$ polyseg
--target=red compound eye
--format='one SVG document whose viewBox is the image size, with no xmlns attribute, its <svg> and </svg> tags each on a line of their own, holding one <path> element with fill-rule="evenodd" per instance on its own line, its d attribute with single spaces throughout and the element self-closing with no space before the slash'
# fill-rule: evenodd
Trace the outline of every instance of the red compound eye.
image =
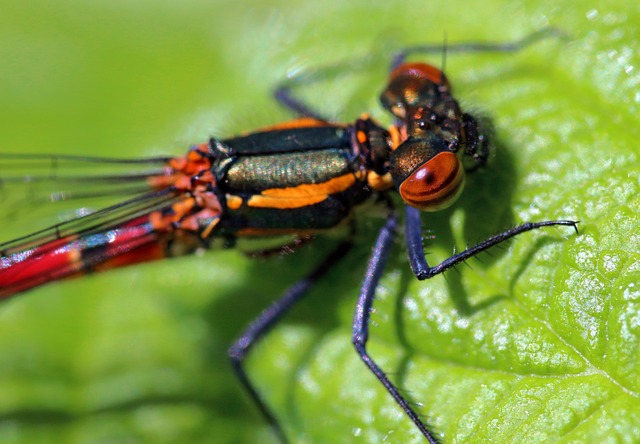
<svg viewBox="0 0 640 444">
<path fill-rule="evenodd" d="M 435 211 L 447 207 L 453 203 L 462 190 L 464 181 L 464 169 L 460 161 L 454 153 L 448 152 L 441 152 L 418 168 L 402 182 L 399 188 L 400 195 L 409 205 L 425 211 Z"/>
<path fill-rule="evenodd" d="M 396 68 L 390 73 L 389 82 L 395 80 L 396 78 L 405 76 L 431 82 L 438 85 L 439 84 L 449 87 L 449 81 L 441 70 L 432 65 L 424 63 L 404 63 Z"/>
</svg>

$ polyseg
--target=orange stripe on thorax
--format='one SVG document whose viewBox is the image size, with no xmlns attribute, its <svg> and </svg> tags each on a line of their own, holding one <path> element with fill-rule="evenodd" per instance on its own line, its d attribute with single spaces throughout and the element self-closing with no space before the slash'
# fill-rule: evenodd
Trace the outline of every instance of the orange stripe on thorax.
<svg viewBox="0 0 640 444">
<path fill-rule="evenodd" d="M 298 208 L 318 203 L 323 201 L 331 195 L 345 191 L 356 183 L 364 174 L 358 173 L 349 173 L 318 184 L 303 184 L 295 187 L 279 188 L 275 188 L 264 190 L 258 195 L 253 196 L 247 201 L 248 206 L 256 208 L 270 208 L 285 209 Z"/>
</svg>

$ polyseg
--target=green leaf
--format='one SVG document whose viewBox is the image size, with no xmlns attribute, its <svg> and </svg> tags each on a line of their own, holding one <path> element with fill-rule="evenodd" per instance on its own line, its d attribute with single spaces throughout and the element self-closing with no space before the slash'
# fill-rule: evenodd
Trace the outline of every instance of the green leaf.
<svg viewBox="0 0 640 444">
<path fill-rule="evenodd" d="M 637 442 L 640 438 L 640 255 L 639 92 L 640 58 L 637 52 L 640 12 L 627 2 L 610 1 L 597 6 L 546 0 L 523 4 L 479 1 L 465 3 L 385 2 L 246 3 L 232 2 L 45 2 L 5 5 L 0 18 L 0 152 L 50 152 L 123 156 L 182 153 L 189 144 L 217 135 L 234 134 L 288 118 L 269 97 L 270 89 L 290 72 L 374 53 L 375 59 L 361 71 L 316 85 L 304 92 L 320 110 L 342 121 L 352 121 L 363 111 L 388 120 L 375 102 L 384 83 L 386 55 L 401 45 L 447 41 L 512 41 L 549 24 L 567 32 L 568 41 L 546 40 L 516 54 L 448 54 L 446 71 L 464 107 L 494 119 L 496 150 L 487 168 L 469 177 L 464 195 L 453 209 L 423 216 L 424 223 L 436 236 L 427 247 L 432 264 L 469 244 L 522 221 L 567 218 L 580 219 L 580 235 L 561 227 L 521 235 L 503 249 L 496 248 L 454 271 L 422 283 L 415 280 L 408 267 L 403 241 L 399 239 L 377 295 L 370 344 L 371 355 L 405 391 L 443 442 Z M 93 442 L 263 442 L 276 441 L 235 380 L 226 357 L 226 348 L 252 318 L 329 252 L 336 240 L 330 238 L 285 257 L 256 262 L 232 250 L 150 264 L 46 286 L 0 305 L 0 443 Z M 415 428 L 359 360 L 351 344 L 351 321 L 360 282 L 381 218 L 365 213 L 360 219 L 357 245 L 248 358 L 247 368 L 293 442 L 421 442 Z M 2 200 L 0 241 L 42 226 L 38 219 L 16 227 Z"/>
</svg>

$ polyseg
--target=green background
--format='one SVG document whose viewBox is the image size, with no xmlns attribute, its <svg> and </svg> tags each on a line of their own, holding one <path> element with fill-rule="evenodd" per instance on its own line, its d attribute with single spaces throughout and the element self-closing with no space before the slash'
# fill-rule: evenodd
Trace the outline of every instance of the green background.
<svg viewBox="0 0 640 444">
<path fill-rule="evenodd" d="M 360 71 L 309 87 L 306 95 L 321 111 L 341 121 L 350 121 L 366 110 L 387 123 L 375 100 L 384 84 L 386 56 L 402 44 L 449 41 L 511 41 L 550 24 L 569 33 L 570 41 L 545 41 L 517 54 L 449 55 L 446 71 L 464 107 L 494 118 L 497 150 L 488 168 L 471 176 L 457 206 L 422 218 L 437 237 L 429 242 L 429 259 L 435 263 L 458 249 L 522 221 L 567 218 L 581 219 L 580 236 L 562 228 L 527 234 L 455 271 L 420 284 L 412 277 L 399 239 L 377 295 L 370 352 L 406 391 L 444 442 L 636 442 L 640 440 L 640 238 L 639 205 L 640 7 L 632 1 L 572 2 L 565 1 L 369 2 L 193 2 L 108 1 L 4 2 L 0 16 L 0 152 L 61 153 L 131 156 L 183 153 L 189 144 L 240 132 L 282 120 L 289 115 L 270 99 L 271 88 L 289 73 L 372 53 L 372 60 Z M 326 254 L 334 239 L 281 258 L 256 262 L 232 250 L 140 266 L 44 287 L 0 305 L 0 443 L 267 442 L 274 439 L 231 375 L 225 350 L 250 319 Z M 247 367 L 294 442 L 420 442 L 415 430 L 359 360 L 350 342 L 353 309 L 364 266 L 381 219 L 373 213 L 359 224 L 358 245 L 250 357 Z M 19 224 L 1 216 L 0 240 L 7 240 L 46 222 L 27 218 Z M 11 213 L 11 199 L 2 194 L 0 204 L 4 214 Z"/>
</svg>

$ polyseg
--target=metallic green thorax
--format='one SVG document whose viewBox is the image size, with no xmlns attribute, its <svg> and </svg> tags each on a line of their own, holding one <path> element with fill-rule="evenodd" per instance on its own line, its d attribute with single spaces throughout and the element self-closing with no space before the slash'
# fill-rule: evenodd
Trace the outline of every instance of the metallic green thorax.
<svg viewBox="0 0 640 444">
<path fill-rule="evenodd" d="M 322 126 L 273 129 L 219 142 L 212 141 L 212 150 L 218 151 L 213 167 L 221 197 L 226 207 L 217 229 L 223 235 L 266 235 L 276 233 L 305 233 L 318 231 L 334 227 L 348 217 L 353 207 L 368 198 L 373 193 L 366 181 L 366 160 L 354 142 L 352 127 L 327 124 Z"/>
</svg>

